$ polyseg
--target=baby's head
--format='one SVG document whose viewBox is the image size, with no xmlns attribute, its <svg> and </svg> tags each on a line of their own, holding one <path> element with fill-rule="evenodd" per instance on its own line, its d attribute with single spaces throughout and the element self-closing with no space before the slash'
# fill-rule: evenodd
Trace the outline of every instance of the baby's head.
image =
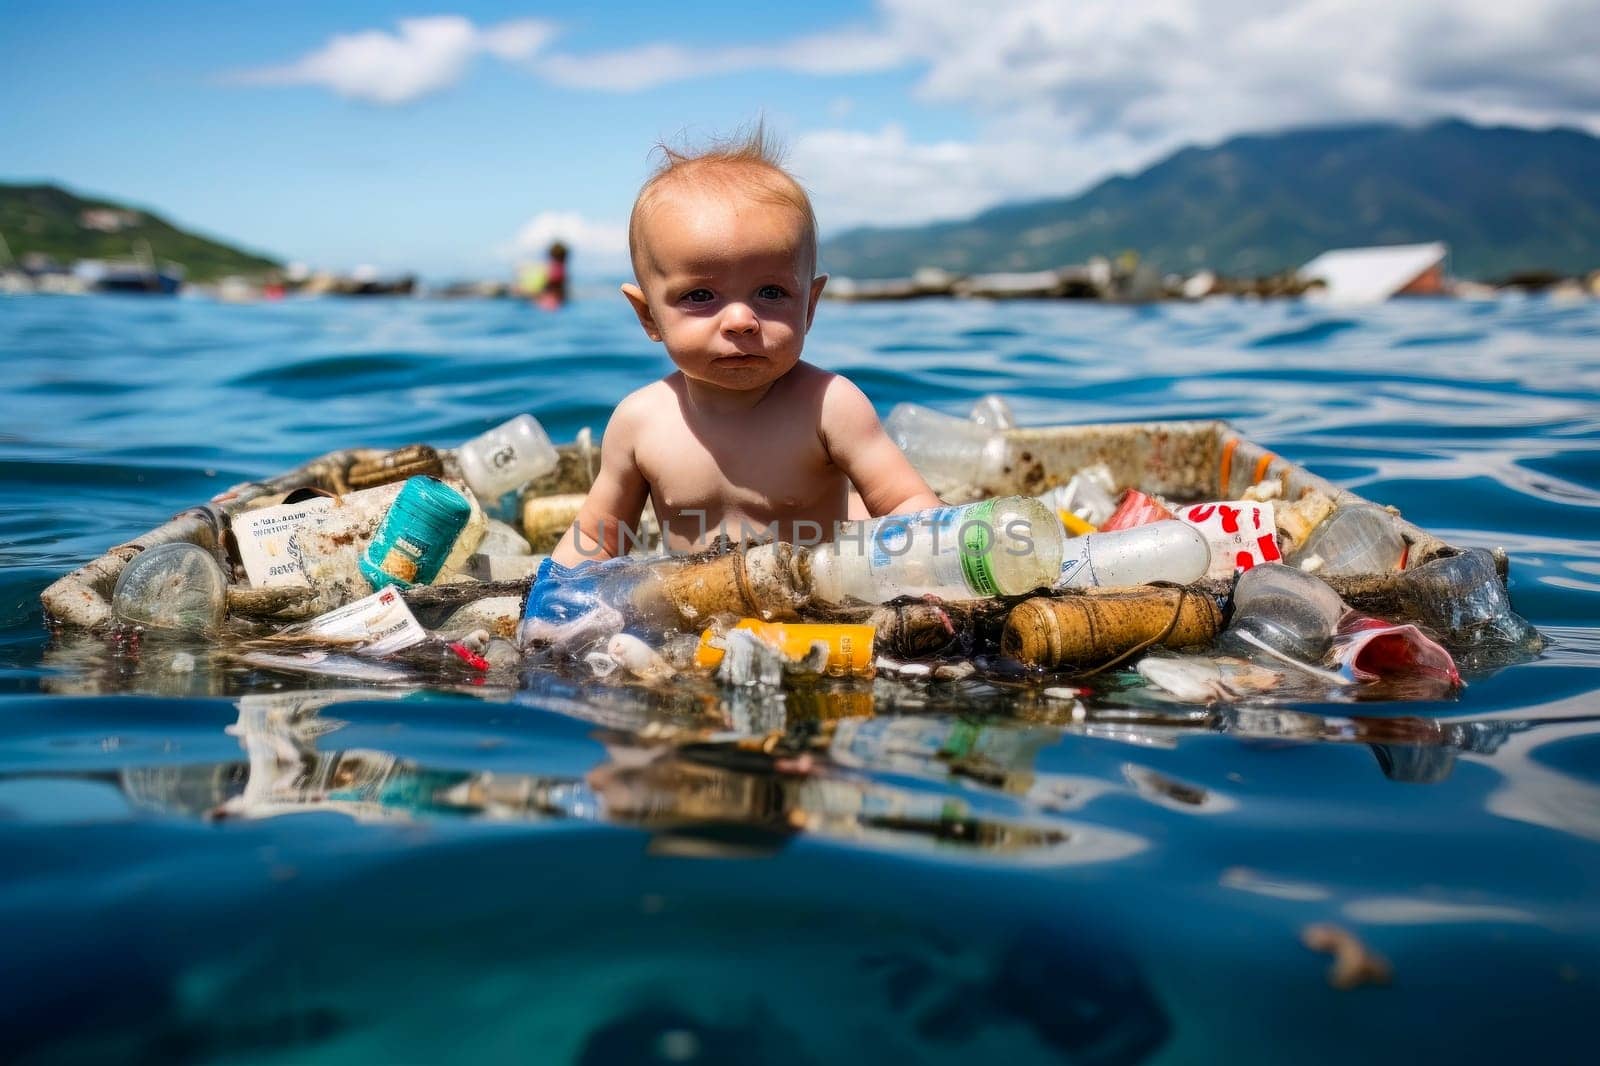
<svg viewBox="0 0 1600 1066">
<path fill-rule="evenodd" d="M 630 218 L 629 243 L 637 284 L 622 287 L 648 336 L 664 343 L 675 364 L 691 379 L 729 392 L 764 389 L 796 364 L 825 278 L 816 276 L 817 244 L 814 214 L 805 191 L 781 166 L 760 131 L 750 137 L 693 155 L 665 150 L 666 162 L 641 189 Z"/>
</svg>

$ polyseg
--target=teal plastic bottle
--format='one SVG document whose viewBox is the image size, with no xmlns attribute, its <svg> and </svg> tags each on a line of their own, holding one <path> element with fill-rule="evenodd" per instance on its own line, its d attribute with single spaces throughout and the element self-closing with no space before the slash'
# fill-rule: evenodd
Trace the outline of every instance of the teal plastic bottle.
<svg viewBox="0 0 1600 1066">
<path fill-rule="evenodd" d="M 461 493 L 433 477 L 417 476 L 407 480 L 359 562 L 359 569 L 376 591 L 391 585 L 404 589 L 431 582 L 435 578 L 471 515 L 471 505 Z"/>
</svg>

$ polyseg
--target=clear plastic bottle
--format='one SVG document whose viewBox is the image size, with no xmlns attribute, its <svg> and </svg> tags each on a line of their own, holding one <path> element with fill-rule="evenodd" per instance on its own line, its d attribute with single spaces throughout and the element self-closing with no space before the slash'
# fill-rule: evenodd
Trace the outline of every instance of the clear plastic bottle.
<svg viewBox="0 0 1600 1066">
<path fill-rule="evenodd" d="M 1406 548 L 1392 514 L 1373 504 L 1359 504 L 1337 509 L 1313 530 L 1291 562 L 1303 569 L 1323 576 L 1344 576 L 1391 572 L 1398 569 Z"/>
<path fill-rule="evenodd" d="M 1498 575 L 1492 554 L 1484 549 L 1470 549 L 1455 555 L 1437 558 L 1405 572 L 1401 579 L 1406 618 L 1418 621 L 1445 635 L 1452 646 L 1506 645 L 1520 647 L 1532 655 L 1544 646 L 1544 639 L 1535 628 L 1513 610 L 1506 587 Z"/>
<path fill-rule="evenodd" d="M 532 415 L 523 414 L 461 445 L 457 452 L 457 459 L 464 479 L 475 495 L 486 504 L 491 504 L 506 493 L 555 469 L 559 460 L 558 454 L 541 425 Z"/>
<path fill-rule="evenodd" d="M 1063 561 L 1054 587 L 1126 587 L 1160 581 L 1187 585 L 1204 577 L 1210 564 L 1211 555 L 1205 536 L 1188 524 L 1174 520 L 1163 520 L 1123 530 L 1093 533 L 1066 541 L 1063 547 Z"/>
<path fill-rule="evenodd" d="M 1258 641 L 1297 660 L 1310 663 L 1320 660 L 1330 646 L 1336 626 L 1347 609 L 1337 592 L 1318 577 L 1282 564 L 1261 564 L 1241 573 L 1233 591 L 1233 618 L 1223 638 L 1226 647 L 1247 654 L 1259 649 L 1254 646 Z M 1247 634 L 1255 640 L 1244 639 L 1240 634 Z"/>
<path fill-rule="evenodd" d="M 208 551 L 193 543 L 177 542 L 154 546 L 136 555 L 123 569 L 114 588 L 112 602 L 114 615 L 122 621 L 154 628 L 185 632 L 210 633 L 220 629 L 226 614 L 226 579 L 217 561 Z"/>
<path fill-rule="evenodd" d="M 1004 397 L 997 394 L 987 394 L 975 402 L 969 414 L 970 421 L 993 430 L 1006 430 L 1016 426 L 1014 415 L 1008 401 Z"/>
<path fill-rule="evenodd" d="M 935 491 L 942 494 L 996 486 L 1002 483 L 1008 462 L 1008 443 L 1003 431 L 917 405 L 906 403 L 894 407 L 885 423 L 888 434 Z"/>
<path fill-rule="evenodd" d="M 1064 533 L 1060 521 L 1048 507 L 1029 497 L 1009 496 L 969 504 L 844 524 L 835 542 L 816 548 L 811 555 L 812 596 L 826 603 L 852 601 L 883 603 L 900 596 L 932 595 L 951 600 L 1020 595 L 1050 585 L 1060 571 Z"/>
</svg>

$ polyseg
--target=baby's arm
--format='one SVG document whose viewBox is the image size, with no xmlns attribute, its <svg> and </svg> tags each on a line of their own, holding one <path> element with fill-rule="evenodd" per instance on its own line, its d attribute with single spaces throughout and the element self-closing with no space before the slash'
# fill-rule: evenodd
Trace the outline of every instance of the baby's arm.
<svg viewBox="0 0 1600 1066">
<path fill-rule="evenodd" d="M 622 401 L 614 411 L 603 436 L 600 468 L 574 522 L 551 553 L 554 563 L 570 567 L 586 561 L 613 558 L 620 554 L 623 528 L 634 531 L 650 489 L 637 465 L 635 447 L 644 406 L 637 391 Z"/>
<path fill-rule="evenodd" d="M 836 375 L 828 384 L 823 399 L 820 432 L 823 443 L 833 461 L 843 470 L 858 492 L 871 515 L 878 516 L 910 512 L 943 505 L 886 433 L 870 402 L 856 385 Z"/>
</svg>

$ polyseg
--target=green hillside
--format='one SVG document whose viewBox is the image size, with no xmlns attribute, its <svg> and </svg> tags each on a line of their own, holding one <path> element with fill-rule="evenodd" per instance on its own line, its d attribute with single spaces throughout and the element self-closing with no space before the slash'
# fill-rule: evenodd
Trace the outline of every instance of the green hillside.
<svg viewBox="0 0 1600 1066">
<path fill-rule="evenodd" d="M 107 200 L 80 197 L 57 186 L 0 184 L 0 232 L 17 260 L 29 253 L 41 253 L 68 267 L 78 259 L 130 259 L 147 243 L 155 260 L 179 262 L 186 268 L 188 281 L 207 281 L 230 275 L 258 276 L 282 267 L 276 260 L 235 248 L 180 229 L 159 216 Z"/>
<path fill-rule="evenodd" d="M 823 243 L 823 268 L 840 275 L 862 278 L 909 276 L 920 265 L 964 272 L 1051 269 L 1131 249 L 1164 271 L 1191 271 L 1205 266 L 1233 276 L 1260 275 L 1297 267 L 1328 248 L 1443 240 L 1451 244 L 1451 269 L 1458 277 L 1493 278 L 1540 268 L 1575 274 L 1600 267 L 1600 139 L 1572 130 L 1485 128 L 1451 120 L 1419 128 L 1379 125 L 1306 129 L 1232 139 L 1215 148 L 1182 150 L 1136 175 L 1110 179 L 1075 197 L 996 207 L 969 220 L 906 228 L 853 230 Z"/>
</svg>

